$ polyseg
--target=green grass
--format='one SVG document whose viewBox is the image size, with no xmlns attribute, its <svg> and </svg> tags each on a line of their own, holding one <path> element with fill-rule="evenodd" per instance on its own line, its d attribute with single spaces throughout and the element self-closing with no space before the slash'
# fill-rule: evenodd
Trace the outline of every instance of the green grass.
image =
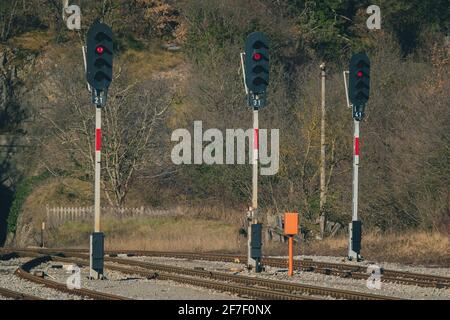
<svg viewBox="0 0 450 320">
<path fill-rule="evenodd" d="M 28 196 L 32 193 L 34 188 L 49 177 L 48 171 L 40 175 L 27 178 L 22 181 L 17 188 L 14 197 L 7 220 L 7 232 L 15 232 L 17 228 L 17 221 L 22 210 L 22 206 L 23 206 Z"/>
</svg>

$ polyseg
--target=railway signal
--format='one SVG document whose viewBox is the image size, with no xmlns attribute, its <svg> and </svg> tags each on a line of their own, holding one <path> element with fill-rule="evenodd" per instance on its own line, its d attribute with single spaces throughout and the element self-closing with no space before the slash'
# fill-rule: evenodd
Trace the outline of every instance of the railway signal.
<svg viewBox="0 0 450 320">
<path fill-rule="evenodd" d="M 365 106 L 369 99 L 370 91 L 370 61 L 368 57 L 365 53 L 360 53 L 352 56 L 350 63 L 349 72 L 349 98 L 353 106 L 353 116 L 355 120 L 360 121 L 363 119 Z"/>
<path fill-rule="evenodd" d="M 258 164 L 259 142 L 259 123 L 258 110 L 266 105 L 266 94 L 269 83 L 269 41 L 265 34 L 260 32 L 253 32 L 247 38 L 245 44 L 245 51 L 241 55 L 245 88 L 248 104 L 253 110 L 253 156 L 252 163 L 253 167 L 252 174 L 252 205 L 247 212 L 248 230 L 248 245 L 247 262 L 248 268 L 260 273 L 263 269 L 262 262 L 262 225 L 259 221 L 258 208 Z"/>
<path fill-rule="evenodd" d="M 360 254 L 361 246 L 362 224 L 358 217 L 358 189 L 359 183 L 358 176 L 359 172 L 360 148 L 360 122 L 364 117 L 364 109 L 369 99 L 370 91 L 370 61 L 368 57 L 365 53 L 360 53 L 352 56 L 349 67 L 349 81 L 348 92 L 346 87 L 348 101 L 352 108 L 352 114 L 354 121 L 353 150 L 353 165 L 352 208 L 352 221 L 349 225 L 349 236 L 348 259 L 358 261 L 363 260 Z M 345 76 L 346 72 L 344 72 L 344 79 L 346 84 Z"/>
<path fill-rule="evenodd" d="M 269 41 L 265 34 L 261 32 L 252 32 L 247 38 L 245 45 L 244 70 L 245 78 L 245 83 L 247 90 L 249 105 L 254 108 L 264 107 L 266 103 L 266 93 L 269 82 Z"/>
<path fill-rule="evenodd" d="M 102 135 L 101 126 L 101 109 L 106 103 L 107 91 L 112 81 L 113 61 L 113 36 L 111 28 L 105 24 L 97 22 L 92 25 L 87 34 L 86 77 L 89 84 L 92 89 L 92 101 L 96 106 L 96 117 L 95 122 L 96 126 L 95 133 L 95 170 L 94 193 L 94 212 L 95 216 L 94 231 L 90 237 L 90 278 L 95 279 L 103 279 L 104 253 L 104 235 L 100 230 L 100 190 L 101 168 L 101 139 Z"/>
</svg>

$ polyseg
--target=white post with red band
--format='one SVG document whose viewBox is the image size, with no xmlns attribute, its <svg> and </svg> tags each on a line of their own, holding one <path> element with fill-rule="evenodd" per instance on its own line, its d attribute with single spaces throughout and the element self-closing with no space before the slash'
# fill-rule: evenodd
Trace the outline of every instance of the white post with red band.
<svg viewBox="0 0 450 320">
<path fill-rule="evenodd" d="M 258 191 L 258 168 L 259 146 L 259 129 L 258 112 L 258 108 L 253 111 L 253 162 L 252 160 L 253 166 L 253 183 L 252 206 L 255 211 L 258 206 L 258 199 L 257 195 Z M 257 221 L 254 222 L 257 223 Z"/>
<path fill-rule="evenodd" d="M 262 272 L 261 255 L 261 226 L 258 222 L 258 215 L 257 211 L 258 205 L 258 169 L 259 147 L 259 131 L 258 108 L 254 108 L 253 113 L 253 129 L 252 164 L 252 206 L 249 212 L 250 216 L 248 218 L 248 261 L 247 259 L 248 268 L 256 272 Z"/>
<path fill-rule="evenodd" d="M 100 232 L 100 190 L 101 168 L 101 141 L 102 137 L 101 130 L 101 106 L 96 106 L 96 123 L 95 146 L 95 178 L 94 187 L 95 191 L 94 200 L 95 223 L 94 232 Z"/>
<path fill-rule="evenodd" d="M 349 242 L 348 259 L 354 261 L 361 261 L 362 259 L 360 254 L 361 246 L 361 223 L 358 219 L 358 172 L 359 166 L 360 144 L 360 127 L 359 129 L 360 122 L 355 120 L 354 121 L 354 128 L 353 151 L 353 186 L 352 213 L 352 221 L 349 225 Z"/>
<path fill-rule="evenodd" d="M 354 134 L 353 149 L 354 153 L 353 166 L 353 198 L 352 217 L 352 221 L 358 221 L 358 180 L 359 158 L 359 152 L 360 148 L 359 147 L 360 137 L 359 121 L 354 120 Z"/>
<path fill-rule="evenodd" d="M 95 122 L 96 126 L 95 133 L 95 169 L 94 192 L 94 233 L 91 234 L 90 239 L 90 279 L 104 279 L 103 273 L 104 263 L 103 259 L 104 253 L 104 235 L 100 231 L 100 210 L 101 212 L 100 201 L 101 163 L 101 141 L 102 137 L 101 124 L 101 105 L 96 105 L 96 111 Z"/>
</svg>

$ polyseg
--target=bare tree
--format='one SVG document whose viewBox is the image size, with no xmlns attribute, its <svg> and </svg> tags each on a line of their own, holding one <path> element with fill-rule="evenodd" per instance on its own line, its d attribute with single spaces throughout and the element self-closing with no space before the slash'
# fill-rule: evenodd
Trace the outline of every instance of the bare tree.
<svg viewBox="0 0 450 320">
<path fill-rule="evenodd" d="M 14 0 L 16 1 L 8 1 L 0 4 L 0 41 L 6 41 L 9 37 L 10 35 L 13 22 L 18 12 L 18 10 L 19 0 Z"/>
<path fill-rule="evenodd" d="M 145 83 L 132 83 L 120 66 L 116 67 L 118 72 L 108 93 L 108 100 L 103 112 L 102 157 L 103 178 L 102 183 L 105 192 L 105 196 L 110 204 L 118 206 L 123 205 L 135 175 L 147 165 L 151 165 L 155 159 L 152 153 L 159 145 L 160 140 L 156 131 L 162 124 L 166 116 L 174 95 L 171 84 L 167 80 L 156 78 Z M 60 68 L 47 84 L 43 82 L 41 92 L 49 91 L 48 86 L 52 92 L 59 92 L 59 97 L 39 110 L 39 117 L 47 123 L 48 128 L 41 137 L 41 146 L 51 152 L 51 157 L 41 159 L 47 162 L 45 166 L 50 169 L 58 166 L 58 158 L 64 163 L 64 167 L 73 169 L 81 176 L 89 176 L 93 174 L 95 165 L 94 156 L 94 108 L 88 99 L 90 94 L 86 91 L 82 74 L 71 75 L 68 68 Z M 75 81 L 67 81 L 71 78 Z"/>
<path fill-rule="evenodd" d="M 126 87 L 112 95 L 105 110 L 105 127 L 106 131 L 104 152 L 105 156 L 105 169 L 109 184 L 106 189 L 109 200 L 119 206 L 123 204 L 135 173 L 142 168 L 151 157 L 151 150 L 155 147 L 153 137 L 157 134 L 156 129 L 164 118 L 172 101 L 172 97 L 163 81 L 155 79 L 155 82 L 145 86 L 135 87 Z"/>
</svg>

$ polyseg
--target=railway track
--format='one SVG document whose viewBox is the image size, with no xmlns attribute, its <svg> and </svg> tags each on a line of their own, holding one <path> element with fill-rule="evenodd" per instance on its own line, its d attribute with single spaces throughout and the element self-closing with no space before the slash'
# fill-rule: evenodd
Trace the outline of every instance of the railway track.
<svg viewBox="0 0 450 320">
<path fill-rule="evenodd" d="M 331 263 L 315 261 L 310 259 L 294 260 L 294 268 L 304 271 L 313 272 L 335 276 L 366 280 L 368 277 L 366 270 L 367 266 L 362 266 L 340 263 Z M 124 254 L 128 255 L 176 258 L 192 260 L 223 261 L 224 262 L 239 262 L 246 261 L 246 257 L 242 255 L 220 254 L 209 253 L 205 254 L 185 252 L 166 252 L 152 251 L 130 250 L 110 250 L 105 253 L 112 256 L 120 254 Z M 450 277 L 439 276 L 384 269 L 382 271 L 382 281 L 386 282 L 425 287 L 450 288 Z M 287 263 L 286 259 L 265 257 L 262 262 L 268 266 L 283 268 L 287 268 Z M 38 251 L 46 253 L 63 251 L 67 253 L 87 253 L 86 249 L 32 249 L 32 251 Z"/>
<path fill-rule="evenodd" d="M 31 295 L 26 294 L 19 292 L 14 291 L 4 288 L 0 288 L 0 296 L 7 297 L 5 298 L 10 298 L 16 300 L 45 300 L 38 297 Z"/>
<path fill-rule="evenodd" d="M 399 300 L 394 297 L 323 287 L 302 284 L 247 276 L 237 275 L 221 272 L 209 271 L 201 269 L 193 269 L 131 260 L 113 257 L 105 257 L 105 262 L 115 263 L 116 265 L 106 264 L 104 268 L 129 274 L 136 274 L 149 278 L 154 278 L 162 280 L 169 280 L 238 294 L 238 295 L 261 299 L 273 299 L 294 300 L 317 299 L 311 297 L 331 297 L 337 299 L 360 300 Z M 88 266 L 88 257 L 85 253 L 73 252 L 60 252 L 58 255 L 52 256 L 52 260 L 63 262 L 75 263 Z M 119 266 L 117 264 L 128 266 L 127 267 Z M 131 270 L 129 266 L 133 267 Z"/>
<path fill-rule="evenodd" d="M 299 270 L 343 277 L 366 280 L 369 276 L 366 271 L 367 266 L 360 266 L 348 264 L 331 263 L 325 262 L 320 262 L 308 259 L 294 260 L 294 268 Z M 425 287 L 450 288 L 450 278 L 446 277 L 385 269 L 382 269 L 382 281 L 385 282 L 395 283 Z M 246 257 L 241 255 L 219 254 L 205 254 L 178 252 L 137 251 L 108 251 L 107 253 L 111 255 L 124 254 L 142 256 L 154 256 L 195 260 L 221 261 L 226 262 L 239 262 L 246 261 Z M 271 267 L 286 268 L 287 264 L 286 259 L 276 258 L 269 258 L 263 258 L 263 264 Z"/>
<path fill-rule="evenodd" d="M 149 279 L 170 280 L 175 282 L 187 284 L 195 286 L 227 292 L 241 296 L 259 299 L 280 300 L 317 300 L 313 298 L 287 292 L 277 291 L 261 287 L 257 288 L 249 287 L 237 284 L 220 282 L 215 280 L 198 278 L 177 274 L 147 270 L 132 268 L 109 264 L 105 264 L 105 269 L 116 271 L 131 275 L 138 275 Z M 27 256 L 32 255 L 36 257 L 32 260 L 39 264 L 49 261 L 54 261 L 77 264 L 85 267 L 89 266 L 88 256 L 81 254 L 71 254 L 71 258 L 59 255 L 42 255 L 38 253 L 34 253 L 29 251 L 16 252 L 21 256 Z M 128 260 L 124 260 L 123 263 L 128 262 Z"/>
<path fill-rule="evenodd" d="M 23 279 L 39 284 L 41 284 L 47 287 L 66 293 L 83 297 L 87 297 L 96 300 L 131 300 L 124 297 L 101 292 L 82 288 L 80 289 L 70 289 L 64 284 L 37 276 L 30 273 L 31 269 L 41 264 L 52 260 L 52 256 L 47 256 L 37 255 L 37 256 L 28 261 L 17 268 L 14 274 Z"/>
<path fill-rule="evenodd" d="M 329 296 L 338 299 L 361 300 L 391 300 L 395 298 L 344 290 L 300 284 L 296 283 L 251 277 L 220 272 L 210 271 L 199 269 L 194 269 L 151 263 L 111 257 L 107 257 L 106 260 L 120 264 L 130 265 L 149 270 L 153 270 L 157 272 L 164 272 L 176 274 L 181 274 L 189 276 L 214 279 L 214 280 L 238 283 L 246 286 L 250 286 L 300 294 L 305 294 L 317 296 Z"/>
</svg>

